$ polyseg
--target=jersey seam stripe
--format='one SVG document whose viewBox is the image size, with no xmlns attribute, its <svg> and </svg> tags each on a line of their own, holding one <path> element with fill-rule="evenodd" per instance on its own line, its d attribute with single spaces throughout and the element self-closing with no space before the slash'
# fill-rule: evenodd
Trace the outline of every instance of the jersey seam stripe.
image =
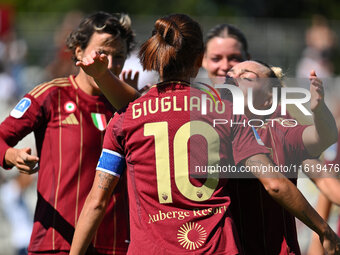
<svg viewBox="0 0 340 255">
<path fill-rule="evenodd" d="M 37 85 L 32 91 L 37 89 L 37 87 L 41 87 L 41 86 L 55 82 L 57 83 L 61 81 L 65 81 L 68 79 L 65 77 L 63 78 L 58 78 L 45 82 L 43 82 Z"/>
<path fill-rule="evenodd" d="M 37 86 L 31 91 L 28 93 L 32 95 L 32 96 L 37 93 L 38 93 L 38 91 L 51 84 L 56 84 L 56 85 L 58 84 L 69 83 L 68 80 L 64 79 L 59 79 L 61 80 L 56 79 L 58 80 L 54 80 L 44 83 L 43 83 Z"/>
<path fill-rule="evenodd" d="M 77 224 L 78 218 L 78 211 L 79 197 L 80 185 L 80 181 L 82 165 L 83 144 L 83 116 L 81 110 L 79 113 L 80 116 L 79 117 L 80 137 L 80 142 L 79 161 L 78 173 L 77 186 L 77 190 L 76 201 L 75 220 L 75 225 Z M 76 94 L 76 100 L 78 103 L 78 94 Z"/>
<path fill-rule="evenodd" d="M 64 84 L 69 84 L 70 87 L 70 84 L 65 81 L 66 82 L 56 83 L 48 83 L 40 85 L 34 89 L 30 92 L 28 93 L 32 96 L 36 96 L 34 95 L 37 94 L 42 90 L 48 86 L 50 87 L 54 85 L 55 86 L 57 87 Z"/>
<path fill-rule="evenodd" d="M 34 94 L 34 98 L 37 98 L 49 89 L 53 87 L 65 87 L 72 86 L 68 83 L 69 84 L 65 83 L 63 84 L 52 84 L 47 86 L 41 90 L 35 95 Z"/>
<path fill-rule="evenodd" d="M 62 159 L 61 140 L 62 133 L 61 124 L 61 118 L 60 99 L 60 89 L 58 92 L 58 104 L 59 122 L 59 161 L 58 178 L 57 185 L 55 195 L 55 201 L 54 206 L 55 210 L 57 210 L 58 196 L 59 188 L 61 173 Z M 52 244 L 53 250 L 55 250 L 55 228 L 54 230 L 55 222 L 55 213 L 54 213 L 52 239 L 53 243 Z"/>
<path fill-rule="evenodd" d="M 69 79 L 71 82 L 71 84 L 76 88 L 74 89 L 78 89 L 78 86 L 76 81 L 75 80 L 74 76 L 70 75 L 69 78 Z"/>
<path fill-rule="evenodd" d="M 44 83 L 37 86 L 28 93 L 29 94 L 33 96 L 35 94 L 40 90 L 47 86 L 48 85 L 52 84 L 55 82 L 51 81 L 50 82 Z M 54 83 L 56 84 L 60 84 L 61 83 Z M 66 83 L 66 82 L 67 81 L 63 82 Z"/>
<path fill-rule="evenodd" d="M 40 89 L 44 86 L 46 85 L 46 83 L 42 83 L 44 84 L 41 84 L 32 89 L 28 94 L 32 95 L 32 94 L 36 93 L 36 91 Z M 50 82 L 47 83 L 50 84 Z"/>
</svg>

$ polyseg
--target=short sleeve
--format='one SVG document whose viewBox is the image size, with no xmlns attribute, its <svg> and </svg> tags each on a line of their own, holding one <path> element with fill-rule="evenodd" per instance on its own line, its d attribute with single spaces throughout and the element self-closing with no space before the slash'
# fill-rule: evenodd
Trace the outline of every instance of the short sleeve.
<svg viewBox="0 0 340 255">
<path fill-rule="evenodd" d="M 255 128 L 251 128 L 248 124 L 248 120 L 245 116 L 239 115 L 234 115 L 233 124 L 233 143 L 232 141 L 233 148 L 233 154 L 236 166 L 243 160 L 257 154 L 268 154 L 269 152 L 262 141 Z"/>
<path fill-rule="evenodd" d="M 124 155 L 124 150 L 122 144 L 122 139 L 124 139 L 124 135 L 122 129 L 122 124 L 123 116 L 118 113 L 115 113 L 114 117 L 112 118 L 107 127 L 103 143 L 103 149 L 106 149 L 114 151 L 122 155 Z"/>
<path fill-rule="evenodd" d="M 120 177 L 123 171 L 125 170 L 126 166 L 124 151 L 122 142 L 124 138 L 122 130 L 122 122 L 123 118 L 120 114 L 116 113 L 112 120 L 110 122 L 108 126 L 104 137 L 103 148 L 96 170 L 102 171 L 118 177 Z"/>
<path fill-rule="evenodd" d="M 286 154 L 290 159 L 294 159 L 295 163 L 300 163 L 304 160 L 310 158 L 309 154 L 305 147 L 303 142 L 302 135 L 304 131 L 308 126 L 306 125 L 298 125 L 294 127 L 280 127 L 285 129 L 284 143 Z"/>
</svg>

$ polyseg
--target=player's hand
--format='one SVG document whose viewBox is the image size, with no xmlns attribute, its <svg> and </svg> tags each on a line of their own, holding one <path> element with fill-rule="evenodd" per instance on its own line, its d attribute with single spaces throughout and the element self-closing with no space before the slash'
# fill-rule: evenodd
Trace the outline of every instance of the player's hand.
<svg viewBox="0 0 340 255">
<path fill-rule="evenodd" d="M 320 236 L 320 240 L 324 249 L 326 255 L 340 255 L 340 239 L 334 231 L 329 228 L 324 235 Z"/>
<path fill-rule="evenodd" d="M 137 90 L 138 90 L 138 85 L 139 71 L 136 71 L 133 77 L 133 71 L 131 69 L 127 71 L 122 71 L 121 76 L 121 80 L 125 82 Z"/>
<path fill-rule="evenodd" d="M 97 52 L 93 50 L 90 54 L 86 56 L 82 59 L 76 62 L 76 66 L 78 66 L 82 68 L 86 74 L 87 74 L 95 78 L 101 77 L 108 69 L 108 65 L 109 61 L 107 55 L 102 53 Z"/>
<path fill-rule="evenodd" d="M 311 109 L 314 113 L 323 103 L 324 105 L 324 90 L 322 81 L 318 78 L 314 70 L 313 69 L 310 73 L 310 78 L 309 76 L 310 82 L 311 102 Z"/>
<path fill-rule="evenodd" d="M 26 174 L 32 174 L 38 171 L 39 169 L 39 164 L 38 166 L 39 159 L 37 156 L 31 155 L 31 148 L 15 149 L 17 148 L 10 148 L 6 151 L 5 156 L 5 160 L 7 165 L 12 167 L 14 166 L 18 168 L 19 172 Z"/>
</svg>

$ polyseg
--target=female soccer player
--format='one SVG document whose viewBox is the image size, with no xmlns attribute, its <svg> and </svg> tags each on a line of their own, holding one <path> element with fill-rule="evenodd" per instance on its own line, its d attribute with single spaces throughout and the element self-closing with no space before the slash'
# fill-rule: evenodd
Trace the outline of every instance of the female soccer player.
<svg viewBox="0 0 340 255">
<path fill-rule="evenodd" d="M 235 65 L 246 60 L 250 59 L 250 55 L 248 51 L 248 44 L 246 38 L 242 32 L 237 28 L 232 25 L 228 24 L 219 24 L 209 30 L 206 37 L 205 46 L 205 50 L 202 65 L 206 71 L 211 81 L 215 84 L 224 83 L 227 72 Z"/>
<path fill-rule="evenodd" d="M 339 242 L 335 234 L 315 212 L 291 182 L 278 173 L 273 173 L 270 179 L 262 173 L 262 166 L 271 166 L 270 160 L 263 154 L 267 152 L 256 140 L 251 129 L 240 125 L 229 127 L 221 126 L 213 128 L 210 123 L 213 118 L 230 118 L 235 123 L 242 123 L 244 119 L 240 116 L 232 116 L 230 102 L 225 102 L 226 106 L 224 112 L 211 111 L 209 115 L 202 116 L 199 107 L 199 91 L 189 88 L 189 79 L 197 74 L 203 55 L 203 40 L 199 25 L 186 15 L 174 14 L 157 20 L 152 37 L 142 45 L 140 52 L 141 61 L 145 69 L 159 71 L 161 82 L 152 88 L 148 93 L 117 113 L 110 123 L 108 131 L 105 137 L 102 155 L 99 161 L 95 180 L 78 222 L 70 254 L 83 254 L 101 220 L 111 194 L 123 171 L 127 171 L 130 212 L 131 241 L 128 254 L 176 254 L 181 253 L 236 254 L 240 253 L 237 237 L 229 210 L 230 201 L 227 189 L 228 179 L 220 179 L 212 172 L 204 173 L 198 178 L 192 178 L 189 174 L 188 158 L 191 163 L 197 159 L 226 166 L 241 164 L 260 171 L 253 171 L 263 184 L 270 195 L 319 234 L 327 251 L 334 252 Z M 108 89 L 108 93 L 111 97 L 107 81 L 120 82 L 98 62 L 105 62 L 105 55 L 93 52 L 78 64 L 95 76 L 97 82 Z"/>
<path fill-rule="evenodd" d="M 29 248 L 29 254 L 68 254 L 74 231 L 74 227 L 79 219 L 79 215 L 94 178 L 95 173 L 94 169 L 98 161 L 107 122 L 113 115 L 114 110 L 105 98 L 92 78 L 81 69 L 77 75 L 53 80 L 37 86 L 20 101 L 0 127 L 0 145 L 1 166 L 8 168 L 15 166 L 22 172 L 31 173 L 40 168 L 37 187 L 38 199 L 34 219 L 34 225 Z M 120 73 L 127 55 L 134 45 L 134 35 L 131 29 L 130 18 L 126 15 L 97 12 L 83 20 L 77 28 L 69 36 L 67 40 L 67 46 L 73 53 L 75 61 L 81 59 L 93 50 L 105 53 L 108 57 L 108 67 L 116 76 Z M 124 190 L 120 186 L 108 202 L 108 206 L 103 223 L 96 233 L 91 246 L 90 254 L 125 254 L 127 250 L 128 230 L 128 212 Z M 12 147 L 32 130 L 35 134 L 38 156 L 30 155 L 31 148 L 16 149 Z"/>
<path fill-rule="evenodd" d="M 231 208 L 236 220 L 236 224 L 240 234 L 242 245 L 245 255 L 255 251 L 259 254 L 285 254 L 290 251 L 300 255 L 296 232 L 295 220 L 293 216 L 277 204 L 273 199 L 268 196 L 260 183 L 253 179 L 233 180 L 231 196 L 233 203 Z M 322 82 L 317 78 L 315 73 L 311 71 L 311 104 L 315 125 L 311 126 L 301 126 L 288 120 L 282 125 L 283 118 L 255 115 L 249 109 L 247 100 L 245 100 L 245 112 L 249 119 L 263 120 L 258 125 L 264 124 L 257 131 L 266 147 L 270 149 L 272 158 L 276 165 L 290 167 L 291 171 L 286 173 L 296 185 L 297 171 L 298 167 L 305 159 L 319 156 L 330 141 L 326 141 L 331 136 L 337 132 L 334 119 L 324 102 Z M 253 93 L 253 105 L 255 109 L 262 110 L 270 108 L 273 101 L 272 87 L 281 88 L 281 82 L 273 70 L 267 65 L 254 61 L 246 61 L 236 65 L 228 72 L 228 76 L 234 77 L 247 99 L 248 89 L 251 88 Z"/>
<path fill-rule="evenodd" d="M 203 60 L 203 65 L 213 83 L 222 83 L 228 71 L 236 65 L 250 58 L 250 54 L 248 51 L 248 44 L 246 38 L 242 32 L 234 26 L 227 24 L 221 24 L 212 28 L 208 33 L 206 41 L 205 54 Z M 248 230 L 249 237 L 254 234 L 252 238 L 246 238 L 243 243 L 245 253 L 251 253 L 264 254 L 271 249 L 276 249 L 275 254 L 286 254 L 288 249 L 300 252 L 297 242 L 295 220 L 288 220 L 293 224 L 284 228 L 281 221 L 281 231 L 276 230 L 279 224 L 271 212 L 270 206 L 267 206 L 267 213 L 262 213 L 258 212 L 257 216 L 249 211 L 241 209 L 243 213 L 248 212 L 252 214 L 249 218 L 245 214 L 243 218 L 252 219 L 254 223 L 261 223 L 261 228 L 263 232 L 256 231 L 256 234 Z M 323 193 L 336 204 L 340 202 L 339 192 L 333 192 L 339 189 L 339 182 L 333 178 L 319 178 L 317 176 L 306 173 Z M 259 102 L 256 107 L 270 108 L 270 105 L 264 105 L 264 101 L 268 99 L 268 94 L 263 95 L 263 89 L 259 94 L 254 93 L 254 103 Z M 315 159 L 307 159 L 302 163 L 310 168 L 320 166 L 321 162 Z M 267 141 L 267 134 L 262 130 L 268 131 L 268 126 L 264 129 L 260 129 L 259 134 L 264 141 Z M 271 132 L 275 135 L 282 133 L 282 127 L 277 130 L 277 124 L 275 128 L 271 128 Z M 254 194 L 263 185 L 257 182 L 257 187 L 252 189 Z M 247 118 L 258 118 L 258 116 L 253 116 L 246 108 Z M 268 224 L 263 224 L 263 218 L 271 219 L 276 224 L 271 224 L 269 219 L 265 222 Z M 245 194 L 244 205 L 249 202 L 248 196 Z M 288 246 L 286 236 L 291 236 Z M 286 153 L 281 151 L 280 157 L 283 157 Z M 258 201 L 253 200 L 251 204 L 256 205 Z M 276 240 L 271 233 L 276 233 Z M 288 149 L 289 154 L 295 151 Z M 247 186 L 246 181 L 241 181 L 246 184 L 241 187 Z M 238 231 L 242 233 L 247 233 L 243 230 Z M 246 226 L 246 223 L 237 227 Z M 267 142 L 266 146 L 272 148 Z M 265 116 L 270 119 L 275 117 Z M 273 157 L 274 163 L 278 162 Z M 272 215 L 268 218 L 264 215 Z M 293 157 L 296 162 L 296 155 Z M 290 235 L 288 230 L 292 230 Z M 277 203 L 274 207 L 277 209 Z M 290 118 L 287 114 L 286 118 Z M 238 186 L 238 190 L 242 189 Z M 269 201 L 274 201 L 270 198 Z M 251 223 L 248 227 L 251 228 Z M 273 228 L 268 227 L 273 225 Z M 238 210 L 235 214 L 237 216 Z M 265 247 L 268 247 L 267 251 Z"/>
</svg>

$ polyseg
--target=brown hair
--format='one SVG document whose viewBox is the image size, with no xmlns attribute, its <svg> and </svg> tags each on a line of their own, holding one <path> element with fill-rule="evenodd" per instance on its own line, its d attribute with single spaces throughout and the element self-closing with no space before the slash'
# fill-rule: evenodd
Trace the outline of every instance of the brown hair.
<svg viewBox="0 0 340 255">
<path fill-rule="evenodd" d="M 67 48 L 72 51 L 73 55 L 73 59 L 75 62 L 78 60 L 75 55 L 75 50 L 78 45 L 84 50 L 87 46 L 94 32 L 101 33 L 107 33 L 112 35 L 116 38 L 119 37 L 126 40 L 127 48 L 128 55 L 135 46 L 135 35 L 131 27 L 131 21 L 130 17 L 126 14 L 117 13 L 111 14 L 105 12 L 99 11 L 83 19 L 77 28 L 72 32 L 71 32 L 66 41 Z"/>
<path fill-rule="evenodd" d="M 202 31 L 199 24 L 188 16 L 183 14 L 174 14 L 160 18 L 155 22 L 155 26 L 151 36 L 141 47 L 139 54 L 140 60 L 144 70 L 154 70 L 159 72 L 161 78 L 168 78 L 173 76 L 186 74 L 193 66 L 196 59 L 199 54 L 203 53 L 204 47 Z"/>
<path fill-rule="evenodd" d="M 206 37 L 205 46 L 206 47 L 210 40 L 211 40 L 217 37 L 222 38 L 233 38 L 239 42 L 241 44 L 243 53 L 245 59 L 249 59 L 250 55 L 248 51 L 248 43 L 246 38 L 242 31 L 236 27 L 230 24 L 219 24 L 209 30 Z"/>
</svg>

